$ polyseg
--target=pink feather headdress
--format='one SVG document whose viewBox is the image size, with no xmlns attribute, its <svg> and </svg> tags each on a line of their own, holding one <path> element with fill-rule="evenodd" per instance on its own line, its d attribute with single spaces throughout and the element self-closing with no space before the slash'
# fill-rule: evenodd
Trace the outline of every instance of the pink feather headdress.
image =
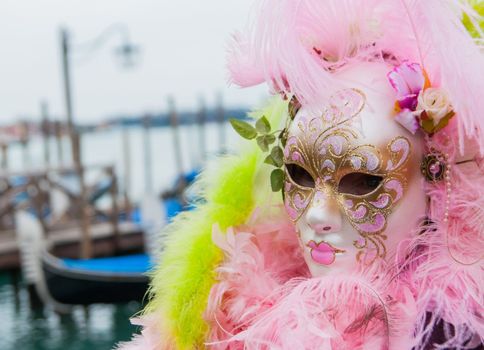
<svg viewBox="0 0 484 350">
<path fill-rule="evenodd" d="M 243 34 L 235 34 L 228 60 L 228 65 L 233 82 L 244 87 L 266 82 L 274 92 L 293 94 L 304 104 L 309 104 L 325 98 L 327 93 L 343 82 L 336 80 L 332 73 L 355 62 L 368 61 L 385 61 L 397 64 L 404 61 L 418 62 L 425 70 L 431 81 L 445 88 L 456 112 L 456 133 L 460 152 L 464 152 L 469 140 L 477 142 L 477 151 L 484 156 L 484 119 L 482 115 L 484 108 L 484 100 L 481 96 L 484 78 L 484 62 L 481 45 L 471 37 L 462 23 L 463 14 L 467 13 L 470 18 L 476 18 L 476 14 L 462 2 L 454 0 L 340 0 L 315 1 L 311 0 L 262 0 L 256 10 L 257 18 Z"/>
</svg>

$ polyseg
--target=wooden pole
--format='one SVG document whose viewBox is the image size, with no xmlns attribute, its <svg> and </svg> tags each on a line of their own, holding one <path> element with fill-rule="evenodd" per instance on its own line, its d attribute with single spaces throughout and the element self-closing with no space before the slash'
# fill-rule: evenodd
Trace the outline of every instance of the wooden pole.
<svg viewBox="0 0 484 350">
<path fill-rule="evenodd" d="M 62 61 L 62 68 L 64 87 L 64 93 L 66 112 L 68 133 L 71 141 L 72 159 L 79 181 L 80 194 L 79 195 L 79 205 L 80 215 L 79 219 L 81 228 L 81 250 L 80 254 L 82 258 L 90 258 L 92 255 L 92 244 L 89 229 L 89 218 L 87 210 L 86 186 L 84 180 L 84 171 L 81 160 L 80 135 L 75 131 L 73 121 L 73 113 L 71 87 L 70 68 L 70 48 L 69 35 L 66 29 L 62 29 L 60 34 Z"/>
<path fill-rule="evenodd" d="M 174 149 L 176 166 L 177 172 L 180 177 L 183 176 L 183 168 L 182 159 L 181 146 L 180 139 L 178 131 L 178 117 L 176 111 L 174 99 L 170 97 L 168 100 L 168 107 L 173 138 L 173 145 Z"/>
<path fill-rule="evenodd" d="M 34 209 L 37 213 L 37 217 L 39 220 L 42 230 L 43 236 L 46 237 L 47 233 L 47 224 L 44 217 L 44 206 L 48 205 L 46 196 L 44 192 L 41 187 L 41 183 L 45 177 L 41 176 L 31 176 L 29 179 L 29 183 L 28 187 L 31 187 L 35 189 L 34 194 L 30 196 L 31 203 L 33 204 Z"/>
<path fill-rule="evenodd" d="M 78 177 L 79 189 L 80 191 L 77 197 L 78 215 L 78 221 L 81 231 L 80 257 L 83 259 L 87 259 L 92 257 L 92 244 L 90 234 L 90 221 L 88 207 L 87 188 L 85 182 L 85 170 L 81 162 L 81 137 L 79 133 L 74 133 L 73 144 L 77 152 L 74 165 L 75 171 Z"/>
<path fill-rule="evenodd" d="M 145 179 L 145 193 L 148 194 L 152 193 L 153 189 L 152 172 L 152 167 L 151 140 L 150 134 L 151 120 L 151 116 L 147 115 L 143 118 L 144 135 L 143 139 L 144 143 L 144 157 Z"/>
<path fill-rule="evenodd" d="M 28 123 L 24 121 L 20 123 L 19 127 L 20 133 L 20 141 L 22 149 L 22 156 L 23 166 L 24 170 L 28 170 L 30 166 L 30 158 L 28 150 L 29 134 L 29 130 Z"/>
<path fill-rule="evenodd" d="M 42 101 L 41 104 L 41 113 L 42 119 L 41 126 L 41 130 L 43 138 L 44 156 L 44 164 L 46 168 L 50 168 L 50 149 L 49 145 L 50 137 L 50 126 L 48 114 L 48 106 L 46 101 Z"/>
<path fill-rule="evenodd" d="M 8 147 L 9 147 L 8 143 L 4 142 L 6 143 L 1 143 L 0 148 L 1 146 L 2 159 L 1 163 L 1 167 L 3 171 L 7 171 L 8 169 Z"/>
<path fill-rule="evenodd" d="M 199 161 L 200 163 L 198 145 L 196 142 L 188 142 L 190 143 L 186 146 L 189 146 L 189 150 L 190 164 L 189 162 L 190 169 L 195 169 L 199 167 L 200 166 Z M 190 124 L 187 128 L 188 136 L 189 140 L 196 140 L 198 136 L 197 137 L 198 132 L 197 117 L 198 113 L 193 114 L 193 120 L 190 120 L 189 124 Z"/>
<path fill-rule="evenodd" d="M 55 121 L 54 124 L 54 135 L 56 140 L 57 158 L 57 162 L 59 167 L 63 167 L 63 155 L 62 134 L 62 126 L 60 121 Z"/>
<path fill-rule="evenodd" d="M 218 94 L 217 95 L 217 106 L 216 113 L 217 121 L 219 125 L 219 152 L 222 154 L 226 152 L 226 145 L 225 124 L 225 113 L 223 105 L 223 97 L 221 93 L 220 93 Z"/>
<path fill-rule="evenodd" d="M 122 127 L 122 139 L 123 159 L 123 163 L 124 167 L 123 171 L 124 177 L 124 202 L 126 217 L 128 218 L 131 211 L 131 206 L 129 197 L 131 188 L 131 161 L 130 144 L 129 131 L 128 127 Z"/>
<path fill-rule="evenodd" d="M 115 252 L 119 251 L 121 247 L 121 244 L 119 228 L 119 209 L 117 200 L 118 190 L 117 182 L 117 178 L 115 174 L 114 168 L 112 166 L 107 168 L 107 173 L 110 178 L 111 182 L 110 191 L 112 202 L 111 220 L 114 242 L 114 248 Z"/>
<path fill-rule="evenodd" d="M 203 98 L 204 97 L 200 97 L 199 102 L 199 111 L 197 114 L 197 119 L 199 131 L 199 151 L 200 157 L 202 164 L 205 162 L 206 156 L 206 148 L 205 131 L 206 113 L 206 109 L 205 102 Z"/>
<path fill-rule="evenodd" d="M 79 164 L 79 150 L 78 148 L 79 142 L 76 142 L 76 137 L 74 128 L 73 123 L 73 116 L 72 97 L 71 88 L 70 65 L 70 52 L 69 34 L 66 29 L 61 29 L 61 40 L 62 62 L 62 66 L 64 94 L 66 112 L 67 124 L 67 128 L 68 134 L 70 138 L 71 143 L 72 159 L 75 164 Z"/>
<path fill-rule="evenodd" d="M 75 168 L 78 178 L 80 192 L 78 196 L 79 220 L 81 231 L 81 246 L 80 257 L 83 259 L 87 259 L 92 257 L 92 244 L 90 234 L 90 219 L 88 209 L 87 187 L 85 181 L 85 170 L 81 162 L 81 137 L 79 133 L 74 133 L 74 143 L 77 150 Z"/>
</svg>

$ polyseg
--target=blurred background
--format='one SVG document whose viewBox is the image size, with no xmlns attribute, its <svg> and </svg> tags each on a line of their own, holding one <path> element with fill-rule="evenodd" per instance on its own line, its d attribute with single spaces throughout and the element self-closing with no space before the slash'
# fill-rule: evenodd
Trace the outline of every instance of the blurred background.
<svg viewBox="0 0 484 350">
<path fill-rule="evenodd" d="M 233 150 L 239 139 L 228 123 L 229 118 L 244 118 L 249 109 L 261 105 L 267 96 L 265 87 L 242 89 L 229 85 L 225 61 L 228 42 L 232 33 L 244 28 L 252 1 L 221 0 L 213 1 L 181 0 L 174 1 L 134 0 L 73 1 L 69 0 L 1 0 L 0 6 L 0 274 L 0 349 L 110 349 L 119 341 L 128 340 L 137 329 L 128 322 L 142 307 L 148 282 L 147 273 L 153 268 L 163 244 L 153 237 L 180 211 L 191 210 L 197 198 L 189 186 L 210 159 Z"/>
</svg>

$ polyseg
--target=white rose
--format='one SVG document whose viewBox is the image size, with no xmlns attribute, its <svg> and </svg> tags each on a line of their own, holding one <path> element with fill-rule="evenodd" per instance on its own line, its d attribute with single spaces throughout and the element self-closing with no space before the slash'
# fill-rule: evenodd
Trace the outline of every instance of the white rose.
<svg viewBox="0 0 484 350">
<path fill-rule="evenodd" d="M 422 91 L 421 91 L 418 97 L 417 111 L 425 111 L 430 119 L 432 119 L 433 123 L 435 126 L 439 124 L 440 120 L 452 111 L 452 106 L 449 100 L 447 93 L 443 89 L 437 88 L 428 88 Z"/>
</svg>

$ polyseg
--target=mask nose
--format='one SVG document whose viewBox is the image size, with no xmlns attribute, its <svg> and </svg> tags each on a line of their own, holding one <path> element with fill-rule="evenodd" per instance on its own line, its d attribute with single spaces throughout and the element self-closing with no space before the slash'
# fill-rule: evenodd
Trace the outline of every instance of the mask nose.
<svg viewBox="0 0 484 350">
<path fill-rule="evenodd" d="M 318 190 L 306 213 L 306 219 L 310 228 L 314 230 L 316 234 L 326 234 L 341 231 L 342 225 L 342 218 L 341 213 L 335 199 L 330 198 Z"/>
</svg>

